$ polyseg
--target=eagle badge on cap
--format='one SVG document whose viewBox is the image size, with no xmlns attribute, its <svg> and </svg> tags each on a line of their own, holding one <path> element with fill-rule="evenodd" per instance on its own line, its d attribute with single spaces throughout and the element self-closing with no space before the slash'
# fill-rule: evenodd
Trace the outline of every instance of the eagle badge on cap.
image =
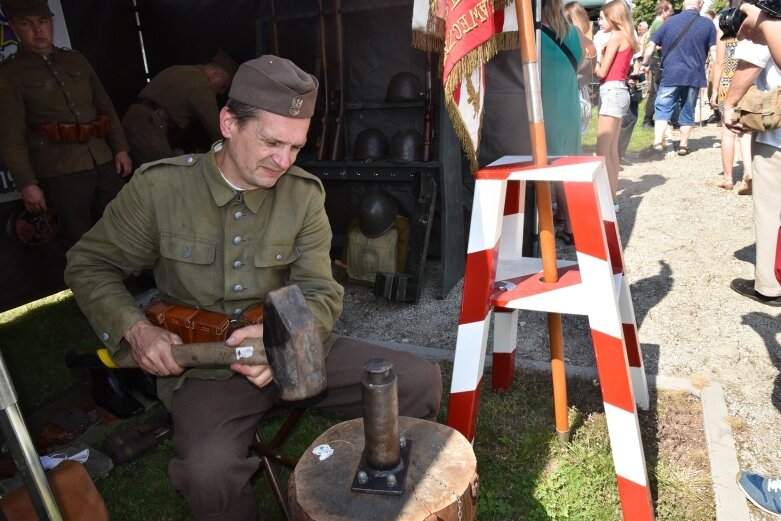
<svg viewBox="0 0 781 521">
<path fill-rule="evenodd" d="M 291 101 L 291 105 L 289 109 L 289 113 L 293 116 L 297 116 L 300 112 L 303 105 L 303 98 L 294 97 Z"/>
</svg>

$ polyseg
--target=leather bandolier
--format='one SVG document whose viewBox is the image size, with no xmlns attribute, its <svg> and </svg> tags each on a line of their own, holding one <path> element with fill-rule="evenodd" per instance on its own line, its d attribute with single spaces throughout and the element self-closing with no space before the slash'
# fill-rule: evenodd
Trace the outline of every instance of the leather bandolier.
<svg viewBox="0 0 781 521">
<path fill-rule="evenodd" d="M 263 304 L 257 304 L 245 310 L 240 314 L 228 315 L 199 308 L 195 308 L 158 301 L 148 307 L 145 311 L 146 317 L 154 324 L 178 335 L 184 343 L 195 343 L 225 341 L 233 331 L 245 326 L 255 324 L 261 324 L 263 320 Z"/>
<path fill-rule="evenodd" d="M 94 120 L 88 123 L 52 122 L 46 122 L 33 125 L 30 127 L 31 133 L 45 138 L 51 143 L 55 144 L 62 143 L 88 143 L 92 138 L 105 139 L 109 134 L 111 125 L 109 115 L 104 113 L 99 113 Z"/>
</svg>

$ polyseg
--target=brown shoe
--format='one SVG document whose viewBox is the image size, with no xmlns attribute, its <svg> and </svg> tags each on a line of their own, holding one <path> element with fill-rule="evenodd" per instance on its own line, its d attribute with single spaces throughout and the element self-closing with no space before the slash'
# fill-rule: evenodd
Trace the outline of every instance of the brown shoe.
<svg viewBox="0 0 781 521">
<path fill-rule="evenodd" d="M 740 195 L 752 195 L 752 178 L 747 178 L 749 179 L 744 178 L 739 185 L 737 193 Z"/>
</svg>

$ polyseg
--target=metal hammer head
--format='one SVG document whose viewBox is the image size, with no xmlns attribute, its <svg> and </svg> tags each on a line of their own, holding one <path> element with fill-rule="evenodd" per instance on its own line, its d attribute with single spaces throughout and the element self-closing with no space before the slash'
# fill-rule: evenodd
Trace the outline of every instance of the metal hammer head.
<svg viewBox="0 0 781 521">
<path fill-rule="evenodd" d="M 325 358 L 316 320 L 308 308 L 300 288 L 294 285 L 270 291 L 264 298 L 263 340 L 265 351 L 274 380 L 280 391 L 280 399 L 287 401 L 294 401 L 312 397 L 324 391 L 326 387 Z"/>
</svg>

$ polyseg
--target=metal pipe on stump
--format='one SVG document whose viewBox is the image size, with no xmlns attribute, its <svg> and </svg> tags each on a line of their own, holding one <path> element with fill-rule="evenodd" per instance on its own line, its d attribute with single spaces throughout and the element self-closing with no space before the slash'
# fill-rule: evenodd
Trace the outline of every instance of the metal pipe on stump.
<svg viewBox="0 0 781 521">
<path fill-rule="evenodd" d="M 335 425 L 316 439 L 299 460 L 289 483 L 290 504 L 294 519 L 305 521 L 350 521 L 358 519 L 385 519 L 397 521 L 424 521 L 432 519 L 443 521 L 474 521 L 476 513 L 477 488 L 476 459 L 470 443 L 456 430 L 433 422 L 398 416 L 397 380 L 391 361 L 373 358 L 366 363 L 362 389 L 364 417 Z M 412 458 L 413 440 L 415 453 Z"/>
</svg>

